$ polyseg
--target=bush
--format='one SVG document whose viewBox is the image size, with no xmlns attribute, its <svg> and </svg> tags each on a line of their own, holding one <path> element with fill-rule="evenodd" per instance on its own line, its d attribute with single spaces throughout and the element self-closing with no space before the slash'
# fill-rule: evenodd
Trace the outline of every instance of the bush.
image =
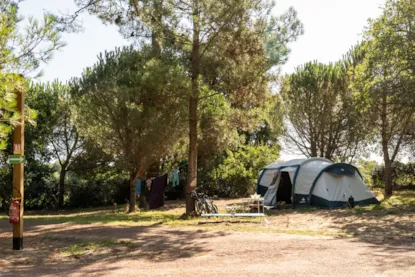
<svg viewBox="0 0 415 277">
<path fill-rule="evenodd" d="M 83 179 L 78 179 L 76 175 L 72 174 L 71 175 L 66 185 L 67 189 L 65 195 L 65 206 L 70 208 L 83 207 L 93 207 L 107 205 L 112 205 L 112 203 L 125 203 L 125 200 L 129 198 L 129 181 L 118 175 L 112 176 L 110 172 L 103 174 L 98 174 L 90 178 L 82 180 Z"/>
<path fill-rule="evenodd" d="M 266 165 L 278 159 L 279 147 L 270 147 L 262 145 L 256 146 L 249 145 L 247 146 L 243 146 L 234 151 L 228 150 L 222 157 L 218 158 L 216 165 L 215 165 L 210 168 L 201 170 L 198 186 L 209 193 L 225 197 L 232 197 L 243 196 L 248 193 L 251 194 L 255 192 L 256 185 L 259 173 Z"/>
<path fill-rule="evenodd" d="M 394 162 L 392 168 L 393 188 L 397 190 L 415 190 L 415 163 L 408 163 Z M 384 187 L 384 165 L 378 166 L 373 170 L 371 175 L 374 187 Z"/>
</svg>

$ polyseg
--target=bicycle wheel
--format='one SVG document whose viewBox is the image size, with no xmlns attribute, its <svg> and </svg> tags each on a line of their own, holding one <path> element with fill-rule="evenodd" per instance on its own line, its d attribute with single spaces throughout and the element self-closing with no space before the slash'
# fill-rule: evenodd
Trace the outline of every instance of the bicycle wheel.
<svg viewBox="0 0 415 277">
<path fill-rule="evenodd" d="M 206 212 L 207 213 L 209 214 L 212 213 L 211 208 L 210 210 L 210 206 L 206 200 L 205 199 L 203 204 L 205 205 L 203 205 Z"/>
<path fill-rule="evenodd" d="M 197 215 L 201 215 L 203 212 L 203 208 L 201 204 L 203 204 L 198 200 L 196 200 L 195 203 L 195 207 L 196 213 Z"/>
<path fill-rule="evenodd" d="M 215 204 L 211 203 L 211 209 L 213 214 L 218 214 L 219 213 L 218 210 L 217 206 Z"/>
</svg>

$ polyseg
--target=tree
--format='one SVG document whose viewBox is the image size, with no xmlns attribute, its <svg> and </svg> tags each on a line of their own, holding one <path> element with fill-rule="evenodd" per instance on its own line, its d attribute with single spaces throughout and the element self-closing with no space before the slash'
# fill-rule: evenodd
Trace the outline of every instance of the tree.
<svg viewBox="0 0 415 277">
<path fill-rule="evenodd" d="M 296 13 L 292 10 L 279 19 L 267 16 L 271 7 L 264 5 L 259 1 L 178 1 L 177 5 L 185 14 L 190 23 L 190 28 L 183 27 L 191 45 L 190 55 L 191 59 L 191 64 L 190 68 L 192 89 L 189 99 L 189 144 L 187 184 L 186 191 L 188 196 L 186 200 L 186 213 L 194 211 L 194 203 L 189 193 L 196 188 L 197 180 L 197 165 L 198 109 L 201 93 L 201 84 L 207 85 L 212 92 L 225 95 L 233 105 L 238 106 L 244 109 L 255 107 L 265 93 L 268 80 L 266 72 L 274 66 L 281 64 L 286 57 L 284 52 L 287 42 L 294 40 L 302 31 L 302 27 L 296 17 Z M 206 82 L 210 74 L 203 74 L 204 62 L 213 63 L 204 59 L 206 55 L 212 59 L 214 54 L 217 58 L 212 61 L 219 63 L 217 57 L 224 59 L 214 77 L 219 79 L 218 85 L 213 82 Z"/>
<path fill-rule="evenodd" d="M 252 126 L 246 129 L 240 129 L 239 133 L 245 137 L 245 144 L 257 146 L 264 145 L 271 147 L 279 146 L 279 139 L 283 132 L 284 127 L 283 118 L 283 111 L 282 107 L 281 98 L 279 94 L 273 94 L 269 93 L 266 98 L 266 102 L 264 106 L 259 109 L 258 118 L 252 122 Z"/>
<path fill-rule="evenodd" d="M 15 74 L 5 74 L 2 72 L 0 72 L 0 133 L 0 150 L 4 150 L 7 146 L 7 141 L 8 135 L 11 131 L 12 127 L 16 125 L 21 115 L 17 112 L 16 107 L 17 104 L 16 99 L 16 91 L 23 91 L 26 89 L 27 85 L 26 81 L 20 76 Z"/>
<path fill-rule="evenodd" d="M 376 161 L 366 160 L 361 158 L 361 159 L 358 160 L 357 165 L 358 168 L 363 177 L 364 183 L 371 187 L 375 186 L 374 185 L 372 176 L 374 172 L 378 166 L 378 162 Z"/>
<path fill-rule="evenodd" d="M 392 164 L 397 158 L 402 149 L 414 142 L 415 88 L 415 0 L 388 0 L 382 14 L 378 19 L 371 20 L 365 34 L 365 58 L 363 63 L 357 67 L 355 73 L 357 77 L 354 83 L 354 88 L 363 104 L 361 109 L 367 109 L 371 114 L 372 123 L 376 131 L 376 140 L 382 148 L 384 163 L 385 196 L 392 196 Z"/>
<path fill-rule="evenodd" d="M 58 119 L 62 108 L 59 101 L 59 96 L 61 92 L 59 88 L 59 84 L 32 84 L 28 89 L 25 96 L 25 102 L 29 106 L 36 112 L 36 125 L 30 124 L 26 126 L 25 131 L 25 206 L 29 208 L 35 208 L 56 207 L 58 203 L 58 199 L 57 195 L 59 190 L 58 182 L 54 179 L 55 168 L 49 164 L 54 160 L 59 160 L 54 154 L 51 141 L 62 139 L 53 137 L 59 121 Z M 7 160 L 7 153 L 11 153 L 13 144 L 12 136 L 8 135 L 6 153 L 2 156 L 2 160 Z M 3 186 L 5 192 L 1 197 L 6 199 L 11 191 L 10 182 L 1 182 L 0 186 Z M 4 172 L 5 178 L 10 179 L 12 175 L 12 168 L 9 166 L 4 166 Z"/>
<path fill-rule="evenodd" d="M 191 0 L 116 1 L 112 0 L 95 2 L 79 0 L 80 9 L 87 9 L 105 21 L 117 24 L 124 36 L 143 42 L 150 37 L 154 58 L 164 48 L 174 49 L 185 67 L 191 84 L 191 90 L 185 97 L 188 104 L 188 117 L 189 139 L 186 213 L 194 211 L 194 203 L 189 194 L 196 187 L 197 179 L 198 133 L 200 101 L 208 96 L 201 93 L 202 89 L 210 91 L 214 94 L 223 94 L 232 105 L 246 111 L 258 105 L 263 101 L 269 79 L 268 70 L 285 62 L 289 53 L 288 43 L 295 40 L 302 32 L 302 25 L 297 18 L 295 10 L 291 8 L 288 12 L 279 17 L 269 15 L 274 5 L 267 5 L 261 0 L 230 0 L 226 1 L 212 0 L 207 1 Z"/>
<path fill-rule="evenodd" d="M 297 68 L 296 72 L 286 77 L 282 86 L 281 91 L 287 124 L 286 134 L 289 142 L 293 144 L 302 154 L 308 157 L 324 157 L 331 160 L 350 161 L 361 151 L 368 136 L 365 123 L 365 117 L 356 107 L 357 103 L 349 86 L 350 82 L 349 70 L 355 61 L 352 57 L 350 60 L 327 65 L 316 62 L 310 62 Z"/>
<path fill-rule="evenodd" d="M 76 160 L 84 151 L 84 142 L 77 131 L 77 129 L 73 122 L 73 116 L 74 110 L 73 101 L 70 95 L 70 87 L 57 82 L 54 82 L 50 84 L 40 84 L 32 86 L 31 90 L 32 90 L 31 94 L 38 97 L 41 102 L 43 97 L 48 98 L 49 109 L 46 111 L 40 106 L 41 112 L 48 112 L 48 118 L 49 128 L 48 133 L 43 135 L 47 138 L 48 145 L 51 149 L 51 155 L 60 165 L 59 180 L 56 189 L 58 193 L 58 203 L 59 207 L 63 207 L 64 203 L 65 185 L 65 179 L 68 171 L 72 170 L 73 164 Z M 34 103 L 35 107 L 40 104 Z"/>
<path fill-rule="evenodd" d="M 145 174 L 150 165 L 164 157 L 186 131 L 183 122 L 185 115 L 185 110 L 182 93 L 187 91 L 188 85 L 185 78 L 185 73 L 178 63 L 178 59 L 166 51 L 162 51 L 159 58 L 153 58 L 152 49 L 147 47 L 137 50 L 130 47 L 108 52 L 99 56 L 99 61 L 91 68 L 86 69 L 82 77 L 72 82 L 74 96 L 77 100 L 77 108 L 76 123 L 81 134 L 102 147 L 104 151 L 116 157 L 117 164 L 130 173 L 130 212 L 135 211 L 136 198 L 135 187 L 136 178 L 145 178 Z"/>
<path fill-rule="evenodd" d="M 54 51 L 62 47 L 63 45 L 57 32 L 54 27 L 53 17 L 48 15 L 44 16 L 43 22 L 29 18 L 29 25 L 23 29 L 18 26 L 22 19 L 18 14 L 18 3 L 21 1 L 5 0 L 0 2 L 0 108 L 0 150 L 6 146 L 7 135 L 20 117 L 21 115 L 16 110 L 16 99 L 15 90 L 27 90 L 27 81 L 22 77 L 32 74 L 37 70 L 41 63 L 49 61 Z M 33 116 L 30 109 L 26 109 L 28 118 L 32 120 Z"/>
</svg>

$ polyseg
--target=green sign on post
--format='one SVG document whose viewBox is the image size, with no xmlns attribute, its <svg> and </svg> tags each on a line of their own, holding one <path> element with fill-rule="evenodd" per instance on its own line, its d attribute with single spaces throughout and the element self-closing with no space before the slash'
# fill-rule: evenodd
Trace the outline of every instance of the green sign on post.
<svg viewBox="0 0 415 277">
<path fill-rule="evenodd" d="M 12 155 L 10 156 L 9 157 L 9 163 L 12 164 L 20 164 L 24 163 L 25 159 L 24 156 L 16 155 Z"/>
</svg>

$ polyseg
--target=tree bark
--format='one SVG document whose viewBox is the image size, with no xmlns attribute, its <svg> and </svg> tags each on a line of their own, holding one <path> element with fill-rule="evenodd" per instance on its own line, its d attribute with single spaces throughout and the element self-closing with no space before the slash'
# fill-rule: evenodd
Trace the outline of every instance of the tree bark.
<svg viewBox="0 0 415 277">
<path fill-rule="evenodd" d="M 137 197 L 136 190 L 136 182 L 139 177 L 142 180 L 146 179 L 145 178 L 145 170 L 142 168 L 140 168 L 136 171 L 132 171 L 129 182 L 130 182 L 130 193 L 129 208 L 129 212 L 135 212 L 136 210 L 136 201 Z M 140 207 L 142 208 L 146 208 L 146 200 L 145 196 L 141 195 L 140 196 Z"/>
<path fill-rule="evenodd" d="M 135 185 L 136 181 L 137 178 L 135 173 L 131 173 L 129 183 L 130 181 L 130 191 L 129 208 L 129 213 L 135 212 L 136 210 L 136 189 Z"/>
<path fill-rule="evenodd" d="M 190 194 L 197 186 L 197 157 L 198 153 L 197 142 L 198 132 L 197 134 L 198 120 L 197 116 L 199 92 L 199 86 L 200 58 L 200 41 L 199 34 L 200 36 L 199 15 L 199 0 L 193 0 L 193 32 L 192 55 L 192 86 L 191 95 L 189 101 L 189 143 L 188 164 L 188 168 L 186 192 L 186 214 L 190 214 L 195 211 L 195 204 Z"/>
<path fill-rule="evenodd" d="M 381 129 L 382 138 L 381 136 L 382 142 L 382 148 L 384 160 L 384 173 L 385 193 L 385 197 L 389 197 L 392 196 L 393 189 L 392 188 L 392 162 L 389 155 L 389 151 L 388 144 L 389 144 L 388 131 L 389 126 L 387 119 L 387 96 L 385 92 L 384 91 L 384 95 L 382 97 L 382 102 L 381 125 L 382 131 Z"/>
<path fill-rule="evenodd" d="M 64 203 L 64 198 L 65 184 L 65 180 L 67 171 L 62 166 L 61 172 L 60 170 L 59 187 L 58 207 L 61 208 L 63 207 Z"/>
<path fill-rule="evenodd" d="M 393 193 L 393 189 L 392 170 L 392 162 L 390 161 L 386 161 L 386 160 L 384 161 L 385 165 L 384 172 L 385 190 L 385 197 L 389 198 Z"/>
<path fill-rule="evenodd" d="M 151 46 L 152 44 L 152 53 L 153 57 L 160 58 L 161 54 L 161 49 L 160 34 L 162 27 L 161 28 L 162 20 L 162 10 L 163 1 L 161 0 L 154 0 L 153 5 L 154 10 L 154 14 L 151 20 L 153 26 L 152 30 L 153 28 L 151 37 L 152 41 Z"/>
</svg>

